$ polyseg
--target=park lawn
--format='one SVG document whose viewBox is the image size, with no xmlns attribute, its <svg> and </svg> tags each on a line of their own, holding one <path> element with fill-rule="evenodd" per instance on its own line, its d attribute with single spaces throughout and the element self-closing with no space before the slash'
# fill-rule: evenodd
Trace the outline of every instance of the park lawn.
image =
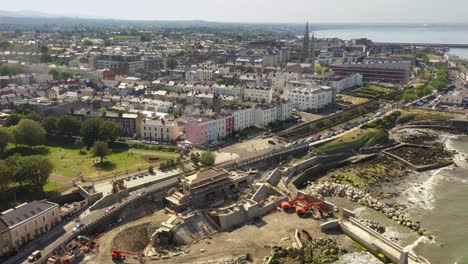
<svg viewBox="0 0 468 264">
<path fill-rule="evenodd" d="M 391 94 L 397 92 L 393 89 L 381 86 L 373 85 L 369 85 L 364 87 L 363 87 L 356 90 L 351 93 L 351 95 L 353 95 L 357 97 L 361 97 L 374 99 Z"/>
<path fill-rule="evenodd" d="M 58 191 L 63 190 L 71 185 L 55 181 L 48 181 L 43 187 L 43 189 L 45 193 L 49 193 Z"/>
<path fill-rule="evenodd" d="M 148 160 L 148 158 L 171 159 L 175 159 L 179 157 L 178 153 L 150 150 L 131 149 L 122 151 L 116 151 L 104 158 L 104 162 L 97 167 L 93 165 L 100 159 L 97 157 L 92 157 L 91 150 L 64 147 L 48 146 L 35 146 L 30 153 L 26 146 L 20 146 L 17 151 L 24 155 L 31 155 L 33 154 L 45 156 L 53 163 L 54 167 L 52 174 L 62 176 L 76 178 L 80 172 L 86 178 L 93 178 L 112 173 L 124 172 L 127 170 L 134 170 L 140 167 L 146 167 L 152 164 Z M 12 154 L 16 151 L 15 147 L 12 143 L 6 149 Z"/>
</svg>

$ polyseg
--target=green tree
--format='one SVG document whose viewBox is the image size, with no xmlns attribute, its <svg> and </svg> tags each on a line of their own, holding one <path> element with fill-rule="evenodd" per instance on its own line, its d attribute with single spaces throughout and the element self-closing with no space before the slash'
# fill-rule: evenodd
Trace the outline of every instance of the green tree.
<svg viewBox="0 0 468 264">
<path fill-rule="evenodd" d="M 0 160 L 0 192 L 4 192 L 8 189 L 10 185 L 13 180 L 13 176 L 11 167 L 4 161 Z"/>
<path fill-rule="evenodd" d="M 60 134 L 65 137 L 70 138 L 79 135 L 81 126 L 81 122 L 79 120 L 72 116 L 68 115 L 65 115 L 60 117 L 57 121 L 57 129 Z"/>
<path fill-rule="evenodd" d="M 49 177 L 53 169 L 53 164 L 47 158 L 39 156 L 30 156 L 22 158 L 22 162 L 27 163 L 30 167 L 31 165 L 31 170 L 32 174 L 30 175 L 28 180 L 39 189 L 43 191 L 43 187 L 47 182 Z"/>
<path fill-rule="evenodd" d="M 93 145 L 92 152 L 94 157 L 100 157 L 100 161 L 102 164 L 104 157 L 105 157 L 110 154 L 111 154 L 112 150 L 109 147 L 107 142 L 103 141 L 95 141 Z"/>
<path fill-rule="evenodd" d="M 110 121 L 106 121 L 98 118 L 93 118 L 87 120 L 82 124 L 80 132 L 83 139 L 84 144 L 89 147 L 93 145 L 94 141 L 100 140 L 103 141 L 115 141 L 120 135 L 120 130 L 119 125 Z"/>
<path fill-rule="evenodd" d="M 58 70 L 54 69 L 52 69 L 49 71 L 49 74 L 51 74 L 55 80 L 56 79 L 59 77 L 60 73 L 59 74 Z"/>
<path fill-rule="evenodd" d="M 172 70 L 174 70 L 178 65 L 178 63 L 176 59 L 172 57 L 170 58 L 168 58 L 166 62 L 166 67 Z"/>
<path fill-rule="evenodd" d="M 13 128 L 13 133 L 15 137 L 16 143 L 29 145 L 30 149 L 34 146 L 44 144 L 45 140 L 46 132 L 42 126 L 39 123 L 29 119 L 24 119 L 19 122 L 19 124 Z"/>
<path fill-rule="evenodd" d="M 200 163 L 200 158 L 199 153 L 193 153 L 192 151 L 190 158 L 192 162 L 194 165 L 198 165 L 199 161 Z"/>
<path fill-rule="evenodd" d="M 120 135 L 120 126 L 116 123 L 109 121 L 102 120 L 100 127 L 99 139 L 114 142 Z"/>
<path fill-rule="evenodd" d="M 22 114 L 14 113 L 12 114 L 6 118 L 5 122 L 5 126 L 8 127 L 17 125 L 21 120 L 23 117 L 23 115 Z"/>
<path fill-rule="evenodd" d="M 214 153 L 210 151 L 204 151 L 200 156 L 200 163 L 205 166 L 211 166 L 215 164 L 216 157 L 215 153 Z"/>
<path fill-rule="evenodd" d="M 2 153 L 5 149 L 7 147 L 8 143 L 13 143 L 15 142 L 13 134 L 9 129 L 4 127 L 0 127 L 0 153 Z"/>
<path fill-rule="evenodd" d="M 24 118 L 25 119 L 29 119 L 37 122 L 41 122 L 42 119 L 41 116 L 40 116 L 36 113 L 35 112 L 31 112 L 31 113 L 24 115 L 23 119 Z"/>
<path fill-rule="evenodd" d="M 93 41 L 89 40 L 91 39 L 86 39 L 84 40 L 83 40 L 82 44 L 85 46 L 89 46 L 93 45 Z"/>
<path fill-rule="evenodd" d="M 52 116 L 48 116 L 43 119 L 41 123 L 43 127 L 47 134 L 51 135 L 55 135 L 57 131 L 57 123 L 58 119 L 57 118 Z"/>
</svg>

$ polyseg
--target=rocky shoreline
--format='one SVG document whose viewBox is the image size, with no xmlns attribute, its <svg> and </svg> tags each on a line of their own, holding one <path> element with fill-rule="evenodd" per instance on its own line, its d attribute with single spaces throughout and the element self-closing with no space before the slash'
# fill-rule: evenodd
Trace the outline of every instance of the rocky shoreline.
<svg viewBox="0 0 468 264">
<path fill-rule="evenodd" d="M 350 185 L 327 182 L 319 184 L 311 184 L 306 189 L 309 194 L 320 198 L 333 197 L 338 197 L 345 198 L 351 201 L 383 213 L 388 218 L 416 232 L 420 235 L 423 235 L 432 240 L 432 235 L 420 226 L 420 222 L 411 220 L 407 213 L 405 211 L 408 207 L 394 203 L 384 203 L 373 197 L 368 193 Z"/>
</svg>

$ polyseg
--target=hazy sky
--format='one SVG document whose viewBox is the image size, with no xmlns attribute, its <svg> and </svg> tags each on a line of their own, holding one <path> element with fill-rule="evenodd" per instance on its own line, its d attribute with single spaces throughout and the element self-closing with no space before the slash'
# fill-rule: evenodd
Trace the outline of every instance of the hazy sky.
<svg viewBox="0 0 468 264">
<path fill-rule="evenodd" d="M 157 20 L 196 20 L 219 21 L 257 22 L 304 22 L 304 21 L 329 23 L 334 22 L 422 22 L 426 23 L 437 22 L 468 22 L 468 0 L 462 0 L 0 0 L 0 10 L 14 11 L 23 10 L 31 10 L 55 14 L 69 14 L 111 18 Z"/>
</svg>

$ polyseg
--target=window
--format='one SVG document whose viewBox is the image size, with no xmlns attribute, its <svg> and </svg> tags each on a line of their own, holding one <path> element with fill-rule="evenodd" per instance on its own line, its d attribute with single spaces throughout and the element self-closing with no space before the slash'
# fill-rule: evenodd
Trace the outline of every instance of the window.
<svg viewBox="0 0 468 264">
<path fill-rule="evenodd" d="M 35 220 L 35 224 L 37 227 L 38 223 L 37 219 L 35 219 Z"/>
<path fill-rule="evenodd" d="M 45 222 L 46 221 L 46 217 L 44 215 L 43 217 L 43 221 Z"/>
</svg>

